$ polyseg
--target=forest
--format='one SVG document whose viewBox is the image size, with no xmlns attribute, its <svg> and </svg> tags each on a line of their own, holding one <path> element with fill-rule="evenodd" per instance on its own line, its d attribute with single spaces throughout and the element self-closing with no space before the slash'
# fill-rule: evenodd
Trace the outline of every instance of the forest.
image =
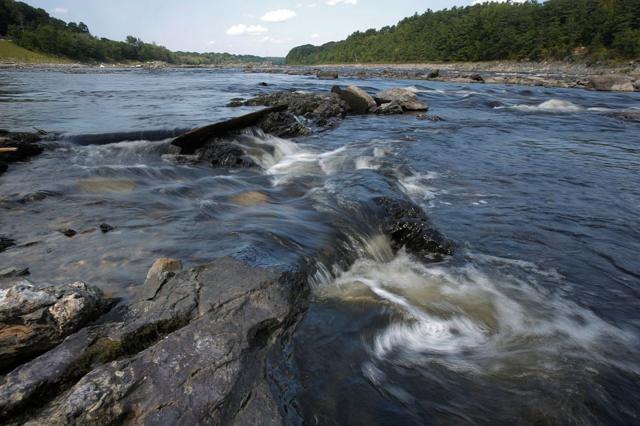
<svg viewBox="0 0 640 426">
<path fill-rule="evenodd" d="M 505 2 L 499 3 L 494 2 L 434 11 L 429 10 L 404 19 L 396 25 L 352 33 L 346 40 L 328 43 L 321 46 L 305 45 L 292 49 L 286 57 L 286 64 L 355 63 L 404 63 L 462 61 L 521 60 L 537 61 L 550 60 L 618 61 L 640 59 L 640 0 L 548 0 L 544 2 L 530 1 L 522 3 Z"/>
<path fill-rule="evenodd" d="M 128 36 L 125 42 L 96 37 L 91 34 L 87 25 L 83 23 L 67 22 L 52 17 L 43 9 L 35 8 L 25 3 L 12 0 L 0 0 L 0 37 L 9 38 L 22 47 L 34 51 L 85 62 L 137 62 L 162 61 L 173 64 L 201 65 L 277 61 L 277 58 L 263 58 L 251 55 L 235 55 L 222 53 L 173 52 L 166 48 L 152 43 L 146 43 L 135 36 Z"/>
</svg>

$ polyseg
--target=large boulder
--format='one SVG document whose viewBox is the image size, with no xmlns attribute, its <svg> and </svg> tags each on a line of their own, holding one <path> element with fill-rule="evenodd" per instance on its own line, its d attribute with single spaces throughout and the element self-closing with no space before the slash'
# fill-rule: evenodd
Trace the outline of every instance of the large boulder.
<svg viewBox="0 0 640 426">
<path fill-rule="evenodd" d="M 417 97 L 416 93 L 408 89 L 402 88 L 391 88 L 378 93 L 376 97 L 380 102 L 382 104 L 394 102 L 394 101 L 400 104 L 405 111 L 427 111 L 428 107 L 425 103 L 421 102 Z"/>
<path fill-rule="evenodd" d="M 369 112 L 377 106 L 376 101 L 365 91 L 357 86 L 351 85 L 346 90 L 341 88 L 338 86 L 333 86 L 332 93 L 336 93 L 349 107 L 349 112 L 356 114 L 365 114 Z"/>
<path fill-rule="evenodd" d="M 67 285 L 38 288 L 28 281 L 20 279 L 0 292 L 0 371 L 12 366 L 17 363 L 46 351 L 57 345 L 67 336 L 97 317 L 108 306 L 108 302 L 100 290 L 80 282 Z"/>
<path fill-rule="evenodd" d="M 632 92 L 636 90 L 634 86 L 632 78 L 624 75 L 611 74 L 609 75 L 592 76 L 587 83 L 587 87 L 591 88 L 598 91 L 613 91 Z"/>
</svg>

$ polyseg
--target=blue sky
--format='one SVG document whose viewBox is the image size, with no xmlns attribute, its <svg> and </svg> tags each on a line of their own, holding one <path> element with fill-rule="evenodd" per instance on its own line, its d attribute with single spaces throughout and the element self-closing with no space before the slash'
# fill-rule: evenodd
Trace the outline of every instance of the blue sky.
<svg viewBox="0 0 640 426">
<path fill-rule="evenodd" d="M 228 52 L 242 54 L 255 54 L 263 56 L 285 56 L 291 47 L 307 43 L 316 44 L 342 39 L 354 31 L 394 24 L 399 20 L 416 12 L 421 13 L 428 9 L 437 10 L 457 5 L 462 6 L 472 4 L 478 0 L 204 0 L 22 0 L 36 7 L 45 8 L 52 16 L 68 21 L 84 21 L 94 35 L 123 41 L 127 35 L 134 35 L 148 42 L 154 41 L 173 50 Z"/>
</svg>

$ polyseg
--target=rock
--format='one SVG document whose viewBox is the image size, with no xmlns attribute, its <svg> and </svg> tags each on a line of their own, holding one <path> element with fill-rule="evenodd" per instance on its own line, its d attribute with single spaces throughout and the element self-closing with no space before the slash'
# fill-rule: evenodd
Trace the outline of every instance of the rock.
<svg viewBox="0 0 640 426">
<path fill-rule="evenodd" d="M 609 75 L 592 76 L 587 82 L 587 87 L 599 91 L 614 91 L 633 92 L 635 89 L 632 79 L 630 77 L 623 75 L 609 74 Z"/>
<path fill-rule="evenodd" d="M 478 82 L 483 83 L 485 82 L 484 78 L 479 74 L 475 73 L 468 76 L 466 77 L 470 80 L 474 82 Z"/>
<path fill-rule="evenodd" d="M 60 343 L 65 337 L 94 319 L 109 305 L 100 290 L 80 282 L 62 286 L 38 288 L 28 281 L 20 280 L 6 290 L 0 290 L 0 369 L 4 369 L 48 350 Z"/>
<path fill-rule="evenodd" d="M 417 119 L 422 120 L 426 120 L 434 122 L 444 121 L 444 119 L 439 116 L 431 114 L 417 114 L 416 117 Z"/>
<path fill-rule="evenodd" d="M 391 102 L 382 104 L 375 110 L 375 114 L 384 115 L 403 114 L 404 111 L 400 103 L 396 101 Z"/>
<path fill-rule="evenodd" d="M 0 269 L 0 279 L 13 278 L 27 276 L 30 274 L 29 268 L 20 268 L 14 266 Z"/>
<path fill-rule="evenodd" d="M 611 114 L 614 116 L 623 120 L 634 121 L 639 121 L 640 123 L 640 111 L 624 111 L 622 112 L 618 112 Z"/>
<path fill-rule="evenodd" d="M 37 134 L 29 133 L 12 133 L 5 130 L 0 130 L 0 148 L 18 148 L 15 152 L 0 153 L 0 175 L 8 170 L 8 165 L 12 163 L 26 161 L 35 156 L 40 154 L 44 151 L 44 147 L 40 144 L 41 136 Z"/>
<path fill-rule="evenodd" d="M 246 206 L 253 206 L 266 203 L 269 201 L 269 197 L 265 194 L 261 192 L 257 191 L 251 191 L 243 193 L 233 196 L 231 199 L 234 203 Z"/>
<path fill-rule="evenodd" d="M 417 95 L 413 92 L 407 89 L 401 88 L 393 88 L 378 93 L 376 97 L 381 100 L 381 104 L 388 103 L 395 101 L 400 104 L 405 111 L 427 111 L 428 107 L 426 104 L 418 100 Z"/>
<path fill-rule="evenodd" d="M 15 240 L 12 239 L 7 237 L 3 236 L 0 235 L 0 252 L 2 252 L 16 244 Z"/>
<path fill-rule="evenodd" d="M 292 138 L 302 136 L 306 136 L 312 133 L 311 129 L 310 129 L 296 119 L 294 115 L 288 112 L 278 112 L 267 115 L 259 126 L 265 133 L 284 138 Z"/>
<path fill-rule="evenodd" d="M 117 179 L 95 178 L 85 179 L 79 180 L 77 184 L 79 189 L 84 192 L 107 193 L 127 193 L 133 191 L 137 185 L 133 180 Z"/>
<path fill-rule="evenodd" d="M 69 228 L 64 228 L 66 229 L 60 229 L 59 232 L 60 232 L 67 237 L 70 238 L 75 237 L 73 236 L 77 235 L 77 231 L 74 230 Z"/>
<path fill-rule="evenodd" d="M 112 226 L 106 223 L 103 223 L 99 225 L 99 227 L 102 233 L 105 234 L 114 230 L 115 228 Z"/>
<path fill-rule="evenodd" d="M 318 79 L 325 80 L 333 80 L 338 79 L 339 76 L 337 72 L 331 71 L 319 71 L 316 75 Z"/>
<path fill-rule="evenodd" d="M 124 422 L 134 424 L 245 424 L 253 419 L 262 424 L 283 424 L 285 411 L 300 424 L 301 419 L 289 401 L 275 393 L 279 385 L 278 373 L 273 366 L 274 356 L 280 356 L 282 341 L 289 336 L 287 330 L 297 322 L 305 308 L 306 288 L 304 274 L 257 268 L 229 258 L 223 258 L 206 265 L 179 273 L 167 281 L 152 300 L 140 300 L 131 306 L 120 325 L 112 324 L 110 331 L 102 330 L 97 342 L 108 341 L 108 354 L 101 362 L 91 366 L 79 381 L 63 392 L 49 392 L 49 398 L 38 411 L 27 411 L 26 424 L 111 424 Z M 43 358 L 39 358 L 22 367 L 20 372 L 25 381 L 21 383 L 13 372 L 0 388 L 0 395 L 14 395 L 8 405 L 29 407 L 29 397 L 17 402 L 25 393 L 34 396 L 34 379 L 46 388 L 61 380 L 43 370 L 38 377 L 36 366 L 42 364 Z M 79 333 L 60 346 L 69 346 L 65 356 L 51 354 L 52 363 L 69 372 L 74 350 L 76 359 L 86 359 L 99 350 Z M 20 414 L 14 408 L 14 419 Z"/>
<path fill-rule="evenodd" d="M 439 77 L 440 75 L 440 70 L 438 69 L 436 69 L 432 71 L 427 75 L 427 79 L 435 79 Z"/>
<path fill-rule="evenodd" d="M 169 258 L 159 258 L 152 265 L 148 272 L 139 297 L 143 300 L 151 300 L 156 296 L 160 288 L 168 279 L 172 277 L 178 272 L 182 270 L 182 263 L 180 260 Z"/>
<path fill-rule="evenodd" d="M 377 106 L 375 100 L 367 93 L 359 87 L 351 85 L 345 91 L 338 86 L 333 86 L 331 91 L 339 96 L 349 107 L 350 112 L 354 114 L 365 114 Z"/>
<path fill-rule="evenodd" d="M 640 91 L 640 77 L 633 82 L 633 86 L 635 91 Z"/>
<path fill-rule="evenodd" d="M 230 107 L 239 107 L 244 105 L 245 99 L 243 98 L 232 98 L 228 104 L 225 106 Z"/>
<path fill-rule="evenodd" d="M 269 84 L 265 82 L 261 82 L 257 84 L 260 86 L 264 86 L 263 87 L 269 86 Z"/>
<path fill-rule="evenodd" d="M 383 229 L 385 234 L 389 235 L 395 249 L 405 247 L 410 252 L 428 258 L 452 254 L 454 249 L 453 244 L 435 230 L 430 221 L 422 209 L 414 204 L 406 200 L 383 197 L 378 197 L 373 201 L 385 211 Z"/>
</svg>

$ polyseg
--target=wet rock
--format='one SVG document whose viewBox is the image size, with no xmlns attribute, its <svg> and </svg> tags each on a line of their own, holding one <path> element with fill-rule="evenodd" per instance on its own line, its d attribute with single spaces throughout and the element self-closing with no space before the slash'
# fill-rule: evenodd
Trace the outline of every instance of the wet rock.
<svg viewBox="0 0 640 426">
<path fill-rule="evenodd" d="M 286 105 L 286 111 L 294 115 L 312 119 L 336 117 L 342 117 L 346 114 L 347 106 L 336 93 L 313 93 L 291 92 L 276 92 L 273 93 L 261 95 L 244 102 L 245 106 L 267 106 Z"/>
<path fill-rule="evenodd" d="M 278 112 L 267 115 L 260 125 L 260 127 L 264 132 L 278 137 L 287 138 L 291 138 L 310 135 L 313 131 L 300 122 L 293 114 L 286 112 Z"/>
<path fill-rule="evenodd" d="M 378 197 L 373 201 L 385 211 L 383 229 L 385 234 L 389 235 L 395 249 L 405 248 L 411 253 L 429 258 L 453 254 L 454 245 L 435 229 L 422 209 L 409 201 L 384 197 Z"/>
<path fill-rule="evenodd" d="M 67 237 L 70 238 L 75 237 L 73 236 L 77 235 L 77 231 L 74 230 L 69 228 L 65 228 L 67 229 L 60 229 L 59 232 L 60 232 Z"/>
<path fill-rule="evenodd" d="M 444 121 L 444 119 L 437 115 L 431 114 L 418 114 L 417 113 L 416 118 L 420 120 L 425 120 L 435 122 Z"/>
<path fill-rule="evenodd" d="M 640 111 L 625 111 L 621 112 L 617 112 L 612 115 L 620 119 L 630 121 L 636 121 L 640 122 Z"/>
<path fill-rule="evenodd" d="M 25 280 L 20 280 L 7 289 L 0 291 L 0 369 L 4 369 L 48 350 L 60 343 L 65 337 L 97 317 L 109 305 L 100 290 L 80 282 L 67 285 L 39 288 Z"/>
<path fill-rule="evenodd" d="M 587 87 L 599 91 L 615 91 L 632 92 L 636 90 L 630 77 L 623 75 L 610 74 L 612 75 L 603 75 L 591 77 L 587 82 Z"/>
<path fill-rule="evenodd" d="M 112 226 L 106 223 L 103 223 L 99 225 L 99 227 L 102 233 L 105 234 L 114 230 L 115 228 Z"/>
<path fill-rule="evenodd" d="M 346 90 L 341 88 L 338 86 L 333 86 L 331 91 L 339 96 L 349 107 L 349 112 L 353 114 L 365 114 L 377 106 L 375 101 L 367 92 L 356 86 L 350 85 Z"/>
<path fill-rule="evenodd" d="M 395 101 L 390 102 L 382 104 L 376 109 L 375 108 L 375 113 L 381 115 L 386 115 L 403 114 L 404 110 L 399 102 Z"/>
<path fill-rule="evenodd" d="M 232 98 L 228 104 L 227 103 L 227 107 L 238 107 L 243 106 L 245 101 L 247 101 L 243 98 Z"/>
<path fill-rule="evenodd" d="M 13 266 L 0 269 L 0 280 L 9 278 L 13 278 L 27 276 L 30 274 L 29 268 L 20 268 Z"/>
<path fill-rule="evenodd" d="M 485 81 L 483 77 L 479 74 L 475 73 L 475 74 L 468 75 L 467 77 L 470 81 L 475 82 L 484 83 Z"/>
<path fill-rule="evenodd" d="M 269 84 L 265 82 L 262 82 L 258 83 L 258 86 L 262 86 L 264 87 L 269 86 Z"/>
<path fill-rule="evenodd" d="M 420 101 L 415 93 L 407 89 L 401 88 L 393 88 L 378 93 L 376 97 L 380 100 L 381 104 L 395 102 L 399 103 L 405 111 L 427 111 L 428 107 L 426 104 Z"/>
<path fill-rule="evenodd" d="M 281 410 L 290 410 L 289 416 L 295 416 L 295 410 L 274 393 L 272 372 L 267 366 L 267 355 L 273 349 L 277 351 L 290 326 L 296 323 L 305 307 L 306 288 L 303 274 L 252 267 L 236 260 L 223 258 L 206 265 L 179 273 L 168 279 L 151 300 L 140 300 L 132 305 L 119 325 L 113 324 L 108 338 L 111 356 L 106 358 L 107 362 L 95 365 L 65 392 L 60 392 L 40 409 L 27 415 L 25 424 L 111 424 L 124 422 L 134 424 L 243 424 L 253 418 L 280 425 L 283 421 Z M 40 358 L 21 368 L 30 390 L 35 387 L 30 379 Z M 88 354 L 96 351 L 78 333 L 76 353 Z M 61 366 L 60 370 L 68 370 L 70 357 L 51 357 Z M 6 389 L 18 390 L 20 385 L 13 374 Z M 40 382 L 52 383 L 59 379 L 48 377 Z M 70 345 L 71 337 L 60 347 Z"/>
<path fill-rule="evenodd" d="M 0 236 L 0 252 L 2 252 L 16 244 L 15 240 L 12 239 L 4 236 Z"/>
<path fill-rule="evenodd" d="M 12 133 L 5 130 L 0 130 L 0 148 L 17 148 L 12 152 L 0 152 L 0 175 L 8 170 L 8 165 L 12 163 L 26 161 L 33 157 L 42 153 L 45 149 L 40 142 L 42 137 L 38 134 L 28 133 Z"/>
<path fill-rule="evenodd" d="M 333 80 L 338 79 L 339 76 L 337 72 L 331 71 L 319 71 L 316 75 L 318 79 L 325 80 Z"/>
<path fill-rule="evenodd" d="M 438 69 L 436 69 L 432 71 L 427 75 L 427 79 L 435 79 L 439 77 L 440 75 L 440 70 Z"/>
</svg>

